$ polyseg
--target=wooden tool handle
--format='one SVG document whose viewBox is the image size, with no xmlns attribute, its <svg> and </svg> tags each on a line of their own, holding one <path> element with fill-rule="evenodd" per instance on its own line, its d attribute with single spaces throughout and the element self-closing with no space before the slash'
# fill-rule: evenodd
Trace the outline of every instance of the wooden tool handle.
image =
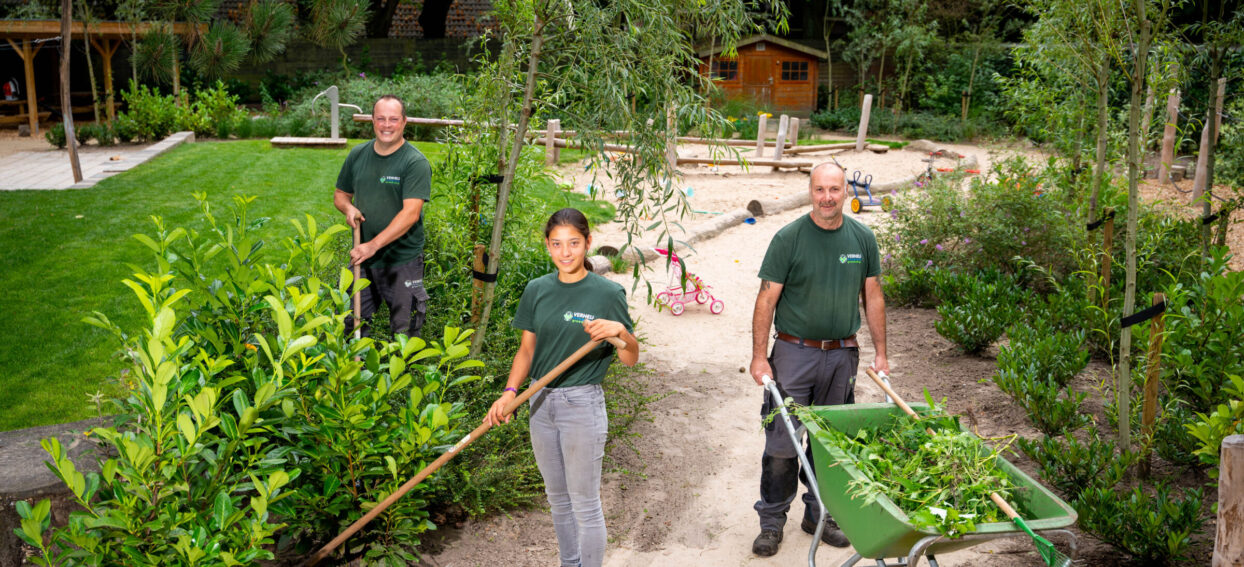
<svg viewBox="0 0 1244 567">
<path fill-rule="evenodd" d="M 916 420 L 920 420 L 920 416 L 914 412 L 892 388 L 874 372 L 871 368 L 867 368 L 865 372 L 894 402 L 898 406 L 907 414 Z M 926 432 L 933 436 L 933 430 L 930 428 L 926 428 Z"/>
<path fill-rule="evenodd" d="M 353 285 L 353 305 L 354 333 L 356 341 L 361 338 L 361 329 L 362 325 L 361 314 L 361 295 L 359 292 L 359 281 L 361 278 L 361 264 L 354 264 L 353 269 L 354 282 Z M 356 227 L 353 231 L 353 244 L 354 248 L 358 248 L 361 243 L 361 227 Z"/>
<path fill-rule="evenodd" d="M 382 512 L 446 463 L 468 445 L 483 436 L 494 425 L 487 421 L 465 436 L 452 447 L 401 486 L 398 490 L 386 498 L 310 557 L 304 565 L 309 566 L 315 565 Z M 547 373 L 520 394 L 505 408 L 507 415 L 513 412 L 533 395 L 576 363 L 584 356 L 599 345 L 599 341 L 589 341 Z M 616 337 L 610 337 L 605 340 L 619 349 L 624 349 L 627 343 Z"/>
<path fill-rule="evenodd" d="M 995 492 L 991 492 L 989 496 L 994 503 L 1012 520 L 1018 517 L 1018 513 L 999 495 Z"/>
</svg>

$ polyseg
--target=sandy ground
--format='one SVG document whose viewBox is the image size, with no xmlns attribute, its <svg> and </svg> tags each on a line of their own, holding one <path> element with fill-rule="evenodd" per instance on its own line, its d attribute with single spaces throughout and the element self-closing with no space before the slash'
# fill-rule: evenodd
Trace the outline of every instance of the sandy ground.
<svg viewBox="0 0 1244 567">
<path fill-rule="evenodd" d="M 17 128 L 6 128 L 0 129 L 0 157 L 2 157 L 16 153 L 30 151 L 55 150 L 54 146 L 48 143 L 43 133 L 43 127 L 37 135 L 26 137 L 20 137 L 17 132 Z"/>
<path fill-rule="evenodd" d="M 759 266 L 768 243 L 775 231 L 808 211 L 799 209 L 728 229 L 687 256 L 688 265 L 726 305 L 723 314 L 711 315 L 706 305 L 692 305 L 678 318 L 645 304 L 642 283 L 630 305 L 644 339 L 642 359 L 655 372 L 644 379 L 651 391 L 671 394 L 653 404 L 654 423 L 639 423 L 639 456 L 617 447 L 611 454 L 615 467 L 632 473 L 610 472 L 605 477 L 601 491 L 611 540 L 605 564 L 612 567 L 662 565 L 806 565 L 811 538 L 797 527 L 802 504 L 794 504 L 778 556 L 759 559 L 749 549 L 759 527 L 752 505 L 758 497 L 759 462 L 763 446 L 760 424 L 761 391 L 743 370 L 750 362 L 750 323 Z M 976 383 L 992 371 L 992 360 L 955 356 L 952 346 L 932 330 L 935 311 L 897 310 L 890 312 L 890 360 L 900 394 L 915 400 L 924 386 L 955 399 L 953 410 L 969 412 L 979 419 L 982 435 L 1007 435 L 1027 426 L 1025 417 L 991 384 Z M 433 545 L 442 551 L 424 556 L 428 565 L 462 567 L 503 562 L 513 566 L 556 565 L 556 543 L 547 510 L 535 509 L 465 523 L 461 528 L 443 530 Z M 807 190 L 807 174 L 747 173 L 690 168 L 683 183 L 694 187 L 693 207 L 741 208 L 749 199 L 772 199 Z M 1009 566 L 1042 564 L 1028 542 L 993 542 L 937 558 L 943 566 Z M 837 158 L 845 165 L 874 173 L 875 181 L 903 178 L 924 167 L 915 152 L 892 152 L 884 155 L 847 153 Z M 839 565 L 854 552 L 821 545 L 816 556 L 818 565 Z M 861 402 L 883 401 L 879 390 L 861 373 L 856 394 Z M 873 350 L 866 326 L 862 330 L 861 367 L 871 361 Z M 885 216 L 867 210 L 856 217 L 868 224 L 880 222 Z M 567 168 L 579 188 L 587 184 L 581 169 Z M 609 243 L 610 227 L 603 227 L 596 244 Z M 991 157 L 979 148 L 962 147 L 986 161 Z M 664 283 L 664 274 L 651 274 L 654 287 Z M 959 375 L 963 362 L 974 366 L 967 375 Z M 629 276 L 613 276 L 618 281 L 630 288 Z"/>
</svg>

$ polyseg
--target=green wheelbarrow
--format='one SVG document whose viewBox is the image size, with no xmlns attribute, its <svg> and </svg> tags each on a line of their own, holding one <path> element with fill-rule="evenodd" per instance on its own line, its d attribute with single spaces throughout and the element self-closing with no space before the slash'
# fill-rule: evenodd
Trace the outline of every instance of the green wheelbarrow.
<svg viewBox="0 0 1244 567">
<path fill-rule="evenodd" d="M 977 524 L 976 530 L 952 539 L 933 530 L 914 526 L 905 513 L 884 495 L 869 503 L 850 497 L 845 488 L 851 481 L 865 478 L 850 456 L 836 447 L 823 445 L 817 438 L 820 428 L 816 423 L 808 423 L 799 428 L 807 430 L 811 439 L 813 463 L 808 463 L 800 450 L 801 465 L 806 473 L 811 470 L 813 493 L 821 505 L 822 513 L 833 517 L 856 551 L 841 567 L 852 567 L 866 558 L 880 567 L 915 566 L 924 556 L 932 567 L 939 567 L 934 555 L 965 549 L 993 539 L 1029 536 L 1010 521 Z M 1009 475 L 1018 488 L 1011 496 L 1013 502 L 1026 511 L 1026 522 L 1035 532 L 1064 541 L 1074 558 L 1078 547 L 1077 536 L 1066 528 L 1076 524 L 1076 510 L 999 455 L 998 466 Z M 811 407 L 828 426 L 850 435 L 861 429 L 882 427 L 905 415 L 896 405 L 883 403 Z M 771 380 L 764 380 L 766 390 L 778 401 L 780 420 L 798 444 L 799 431 L 794 428 L 777 387 Z M 820 540 L 819 525 L 809 550 L 808 565 L 815 567 L 815 553 Z M 922 413 L 929 410 L 927 404 L 911 404 L 916 411 Z M 889 563 L 886 558 L 898 558 L 897 562 Z"/>
</svg>

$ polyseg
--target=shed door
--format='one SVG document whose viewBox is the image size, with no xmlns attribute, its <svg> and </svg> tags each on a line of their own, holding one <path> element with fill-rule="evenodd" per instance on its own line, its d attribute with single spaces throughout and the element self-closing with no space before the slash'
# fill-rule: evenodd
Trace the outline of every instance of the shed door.
<svg viewBox="0 0 1244 567">
<path fill-rule="evenodd" d="M 743 60 L 742 79 L 744 95 L 753 100 L 759 105 L 766 108 L 772 107 L 773 75 L 774 59 L 764 51 L 755 51 L 747 54 Z"/>
</svg>

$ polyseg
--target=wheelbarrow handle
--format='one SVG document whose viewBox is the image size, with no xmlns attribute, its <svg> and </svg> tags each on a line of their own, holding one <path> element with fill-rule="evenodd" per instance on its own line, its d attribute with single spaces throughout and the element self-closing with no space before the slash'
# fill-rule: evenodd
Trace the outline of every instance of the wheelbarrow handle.
<svg viewBox="0 0 1244 567">
<path fill-rule="evenodd" d="M 324 546 L 305 562 L 303 566 L 314 566 L 382 512 L 455 456 L 465 447 L 488 432 L 494 426 L 489 422 L 485 421 L 417 474 Z M 558 377 L 599 345 L 601 341 L 589 341 L 534 383 L 505 407 L 507 415 L 515 410 L 537 392 Z M 610 337 L 604 340 L 620 350 L 626 348 L 626 343 L 617 337 Z"/>
</svg>

